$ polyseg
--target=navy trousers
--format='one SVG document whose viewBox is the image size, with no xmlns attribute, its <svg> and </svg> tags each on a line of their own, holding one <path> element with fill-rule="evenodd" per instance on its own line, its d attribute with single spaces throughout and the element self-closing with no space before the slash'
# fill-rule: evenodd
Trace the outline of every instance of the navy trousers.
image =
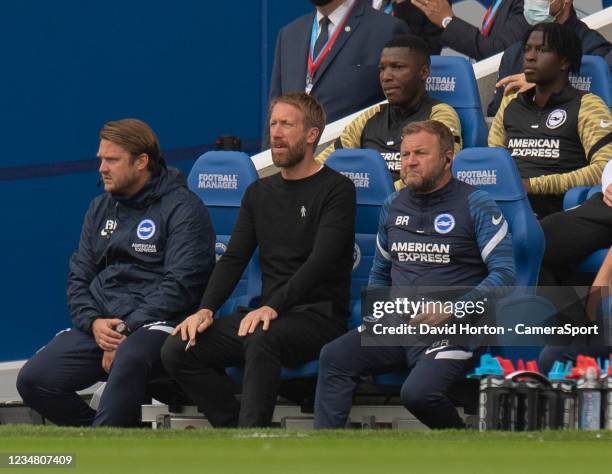
<svg viewBox="0 0 612 474">
<path fill-rule="evenodd" d="M 460 428 L 465 425 L 448 396 L 448 392 L 452 385 L 461 380 L 475 365 L 477 358 L 474 353 L 462 347 L 443 345 L 424 347 L 381 347 L 361 345 L 361 334 L 356 330 L 352 330 L 322 348 L 319 361 L 320 363 L 315 402 L 315 429 L 345 428 L 356 387 L 364 376 L 409 369 L 409 374 L 401 388 L 400 397 L 403 405 L 423 423 L 431 428 Z"/>
<path fill-rule="evenodd" d="M 43 416 L 58 425 L 77 426 L 108 426 L 127 427 L 136 425 L 140 416 L 140 406 L 146 399 L 146 384 L 149 379 L 163 373 L 160 351 L 172 327 L 163 322 L 144 326 L 138 329 L 120 344 L 109 375 L 102 368 L 103 351 L 97 346 L 93 336 L 75 328 L 62 331 L 32 357 L 22 368 L 17 379 L 17 388 L 24 402 Z M 84 389 L 99 381 L 107 381 L 97 412 L 90 408 L 76 392 Z"/>
</svg>

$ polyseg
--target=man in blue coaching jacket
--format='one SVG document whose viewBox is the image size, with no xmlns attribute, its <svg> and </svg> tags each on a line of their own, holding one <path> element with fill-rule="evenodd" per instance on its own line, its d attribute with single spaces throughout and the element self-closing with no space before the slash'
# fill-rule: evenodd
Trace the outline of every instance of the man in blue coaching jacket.
<svg viewBox="0 0 612 474">
<path fill-rule="evenodd" d="M 68 300 L 73 327 L 59 333 L 27 362 L 18 375 L 17 388 L 25 403 L 55 424 L 78 426 L 132 426 L 138 422 L 141 404 L 145 401 L 147 381 L 162 373 L 160 348 L 175 325 L 196 308 L 214 265 L 214 233 L 207 210 L 199 199 L 186 188 L 185 180 L 178 170 L 165 167 L 157 138 L 148 125 L 134 118 L 106 123 L 100 133 L 99 168 L 106 193 L 94 199 L 85 217 L 78 249 L 71 258 L 68 286 Z M 107 381 L 97 412 L 88 406 L 76 392 L 102 380 Z"/>
<path fill-rule="evenodd" d="M 401 149 L 401 177 L 407 187 L 389 196 L 383 205 L 376 242 L 376 251 L 368 283 L 368 287 L 470 287 L 470 292 L 459 299 L 468 302 L 483 301 L 493 290 L 514 285 L 515 275 L 511 241 L 507 223 L 495 202 L 488 194 L 452 177 L 451 170 L 454 141 L 453 135 L 445 125 L 436 121 L 412 122 L 404 128 Z M 361 377 L 405 368 L 411 371 L 402 386 L 400 395 L 403 405 L 423 423 L 431 428 L 460 428 L 463 422 L 449 398 L 448 391 L 454 383 L 462 379 L 473 366 L 477 357 L 472 348 L 441 335 L 429 345 L 389 346 L 362 345 L 360 330 L 353 330 L 323 347 L 320 356 L 320 367 L 315 400 L 315 428 L 343 428 L 346 424 L 355 389 Z M 417 325 L 442 326 L 453 317 L 462 317 L 456 311 L 454 315 L 422 312 L 412 320 Z"/>
</svg>

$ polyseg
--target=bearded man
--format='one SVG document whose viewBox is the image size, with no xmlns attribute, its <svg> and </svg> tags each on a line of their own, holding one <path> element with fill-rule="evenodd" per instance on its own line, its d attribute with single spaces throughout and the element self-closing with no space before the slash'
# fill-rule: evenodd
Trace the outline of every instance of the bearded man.
<svg viewBox="0 0 612 474">
<path fill-rule="evenodd" d="M 178 325 L 162 349 L 162 362 L 214 427 L 261 427 L 270 425 L 279 388 L 281 366 L 296 366 L 318 357 L 321 347 L 344 333 L 349 312 L 349 292 L 354 240 L 355 190 L 351 180 L 325 166 L 315 162 L 313 153 L 325 125 L 325 113 L 316 99 L 306 93 L 293 93 L 276 98 L 271 102 L 269 127 L 272 157 L 280 173 L 255 181 L 245 192 L 238 217 L 227 250 L 216 265 L 197 312 Z M 257 247 L 262 274 L 261 307 L 243 308 L 228 316 L 217 319 L 215 313 L 229 297 Z M 244 364 L 241 403 L 234 396 L 232 384 L 222 368 Z"/>
<path fill-rule="evenodd" d="M 454 137 L 447 126 L 435 120 L 409 123 L 402 131 L 400 176 L 406 187 L 390 196 L 382 206 L 376 242 L 376 251 L 367 287 L 424 288 L 428 287 L 471 288 L 457 301 L 472 302 L 483 301 L 493 288 L 512 286 L 516 280 L 511 240 L 506 220 L 490 195 L 454 178 L 450 172 L 453 159 Z M 449 393 L 454 384 L 462 380 L 478 360 L 479 348 L 446 336 L 425 337 L 426 344 L 388 345 L 382 338 L 379 344 L 363 344 L 361 333 L 368 330 L 368 325 L 362 325 L 325 346 L 321 351 L 315 403 L 315 429 L 336 429 L 345 427 L 357 385 L 364 376 L 406 369 L 408 374 L 401 388 L 400 397 L 403 405 L 421 422 L 431 428 L 460 428 L 465 425 L 454 406 Z M 461 314 L 440 313 L 424 311 L 408 320 L 414 328 L 423 325 L 437 327 L 460 320 Z"/>
</svg>

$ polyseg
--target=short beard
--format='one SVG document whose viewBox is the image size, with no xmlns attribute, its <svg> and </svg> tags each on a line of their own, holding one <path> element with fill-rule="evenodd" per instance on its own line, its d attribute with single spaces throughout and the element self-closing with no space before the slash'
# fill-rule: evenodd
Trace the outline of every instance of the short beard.
<svg viewBox="0 0 612 474">
<path fill-rule="evenodd" d="M 280 168 L 290 168 L 295 166 L 301 162 L 305 157 L 306 150 L 307 148 L 306 137 L 287 149 L 287 153 L 285 157 L 282 157 L 275 154 L 274 147 L 271 148 L 272 161 L 274 165 Z"/>
<path fill-rule="evenodd" d="M 425 194 L 430 192 L 436 188 L 440 180 L 440 176 L 432 177 L 426 178 L 417 183 L 415 182 L 408 182 L 404 179 L 402 179 L 407 188 L 413 191 L 418 194 Z"/>
<path fill-rule="evenodd" d="M 444 161 L 438 170 L 430 176 L 421 179 L 420 182 L 408 182 L 404 173 L 400 173 L 400 178 L 407 188 L 413 191 L 418 194 L 426 194 L 432 191 L 438 187 L 444 176 Z"/>
</svg>

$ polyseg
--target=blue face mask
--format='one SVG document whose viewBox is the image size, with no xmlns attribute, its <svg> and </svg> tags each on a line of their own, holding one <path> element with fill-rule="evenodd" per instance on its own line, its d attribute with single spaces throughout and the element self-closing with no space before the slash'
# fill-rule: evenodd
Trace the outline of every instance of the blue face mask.
<svg viewBox="0 0 612 474">
<path fill-rule="evenodd" d="M 552 2 L 545 0 L 524 0 L 524 16 L 528 24 L 532 26 L 539 23 L 553 23 L 556 17 L 550 14 L 550 6 Z"/>
</svg>

